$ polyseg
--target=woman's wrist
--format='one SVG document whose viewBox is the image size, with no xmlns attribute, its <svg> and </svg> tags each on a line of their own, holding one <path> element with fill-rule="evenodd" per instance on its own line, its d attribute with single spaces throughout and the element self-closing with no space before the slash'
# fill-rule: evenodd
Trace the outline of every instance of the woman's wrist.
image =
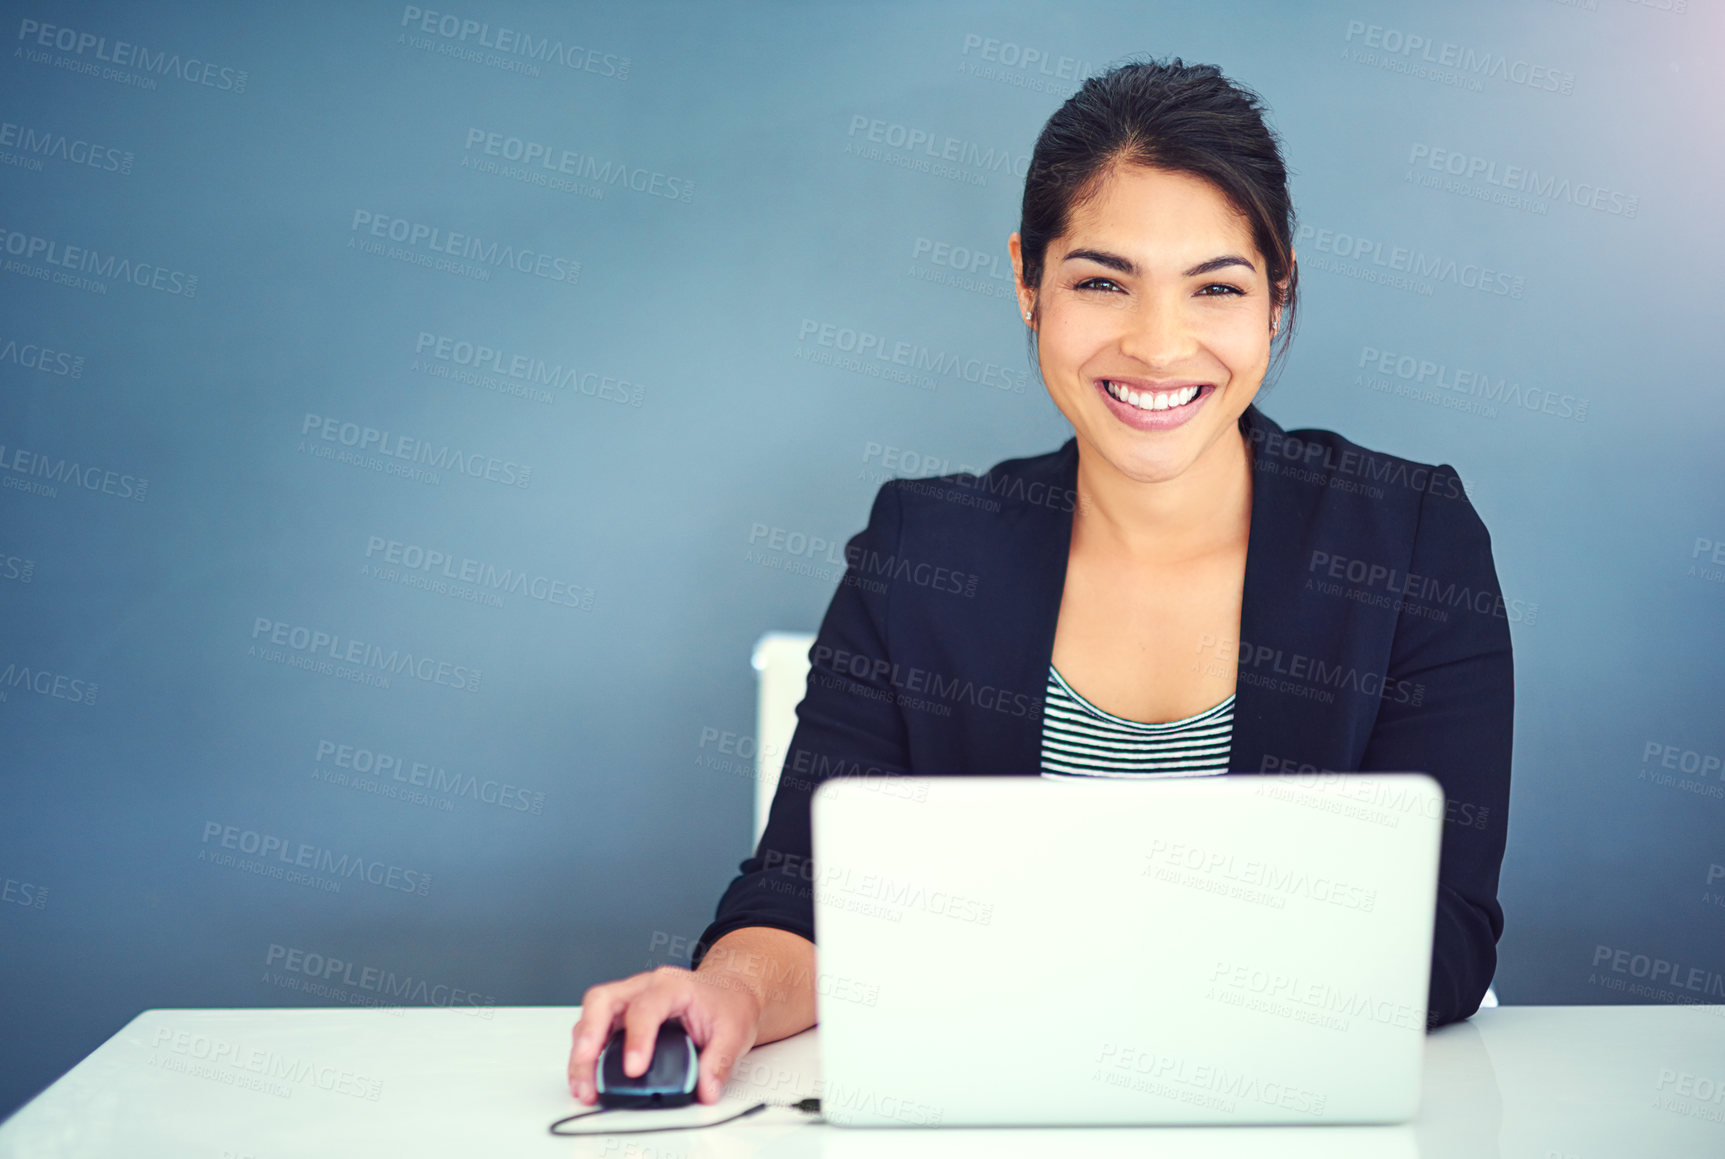
<svg viewBox="0 0 1725 1159">
<path fill-rule="evenodd" d="M 745 993 L 757 1007 L 757 1014 L 764 1011 L 772 999 L 767 983 L 767 972 L 764 968 L 765 955 L 737 936 L 744 932 L 739 930 L 725 936 L 712 946 L 695 972 L 697 980 L 708 986 Z"/>
<path fill-rule="evenodd" d="M 696 972 L 698 982 L 738 992 L 750 1004 L 761 1041 L 770 1041 L 808 1027 L 815 1021 L 814 945 L 800 935 L 769 927 L 747 927 L 729 932 L 712 945 Z"/>
</svg>

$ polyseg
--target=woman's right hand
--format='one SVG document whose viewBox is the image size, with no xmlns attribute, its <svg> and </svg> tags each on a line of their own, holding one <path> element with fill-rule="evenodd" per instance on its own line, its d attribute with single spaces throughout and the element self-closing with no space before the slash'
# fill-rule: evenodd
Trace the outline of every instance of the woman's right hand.
<svg viewBox="0 0 1725 1159">
<path fill-rule="evenodd" d="M 653 970 L 589 988 L 583 997 L 581 1016 L 575 1026 L 568 1070 L 571 1095 L 588 1106 L 598 1101 L 595 1082 L 597 1056 L 618 1025 L 625 1029 L 624 1073 L 634 1077 L 644 1072 L 650 1062 L 659 1026 L 671 1017 L 679 1018 L 700 1052 L 697 1099 L 708 1104 L 717 1102 L 737 1061 L 757 1042 L 764 1002 L 756 990 L 725 974 L 698 973 L 677 966 L 661 966 Z"/>
</svg>

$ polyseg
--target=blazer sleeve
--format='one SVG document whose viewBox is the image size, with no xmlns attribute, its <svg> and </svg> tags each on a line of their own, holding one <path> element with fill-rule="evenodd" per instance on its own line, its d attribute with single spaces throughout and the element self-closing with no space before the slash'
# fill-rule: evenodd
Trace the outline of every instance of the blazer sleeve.
<svg viewBox="0 0 1725 1159">
<path fill-rule="evenodd" d="M 782 929 L 814 941 L 810 798 L 815 788 L 831 776 L 903 773 L 908 770 L 908 738 L 892 687 L 888 614 L 892 585 L 864 574 L 864 562 L 896 556 L 900 540 L 901 504 L 896 482 L 888 481 L 878 490 L 867 527 L 846 544 L 847 567 L 811 647 L 808 683 L 760 843 L 721 897 L 714 920 L 697 940 L 690 967 L 697 968 L 715 941 L 737 928 L 760 926 Z"/>
<path fill-rule="evenodd" d="M 1513 724 L 1513 669 L 1508 617 L 1492 558 L 1489 534 L 1462 490 L 1452 468 L 1440 466 L 1422 500 L 1404 601 L 1391 648 L 1387 682 L 1407 681 L 1418 693 L 1404 702 L 1383 700 L 1361 762 L 1362 770 L 1427 772 L 1439 781 L 1446 796 L 1428 1004 L 1428 1030 L 1475 1014 L 1496 970 L 1496 945 L 1505 924 L 1497 893 L 1507 834 Z"/>
</svg>

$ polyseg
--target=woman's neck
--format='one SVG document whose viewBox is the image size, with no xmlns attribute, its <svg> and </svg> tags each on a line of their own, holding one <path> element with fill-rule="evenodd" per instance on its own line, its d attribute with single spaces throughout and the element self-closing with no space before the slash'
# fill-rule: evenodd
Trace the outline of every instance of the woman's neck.
<svg viewBox="0 0 1725 1159">
<path fill-rule="evenodd" d="M 1073 520 L 1073 550 L 1092 551 L 1146 565 L 1173 564 L 1244 546 L 1250 527 L 1252 486 L 1251 457 L 1243 434 L 1230 432 L 1209 448 L 1179 477 L 1159 483 L 1141 483 L 1122 474 L 1080 439 L 1077 478 L 1078 497 Z"/>
</svg>

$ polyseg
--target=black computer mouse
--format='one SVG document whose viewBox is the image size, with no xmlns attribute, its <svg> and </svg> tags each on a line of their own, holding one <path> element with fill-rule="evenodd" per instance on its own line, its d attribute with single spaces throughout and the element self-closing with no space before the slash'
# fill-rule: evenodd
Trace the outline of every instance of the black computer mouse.
<svg viewBox="0 0 1725 1159">
<path fill-rule="evenodd" d="M 626 1074 L 623 1067 L 625 1032 L 621 1027 L 614 1032 L 599 1054 L 596 1065 L 596 1095 L 600 1106 L 623 1108 L 670 1108 L 688 1105 L 694 1101 L 698 1072 L 698 1055 L 695 1045 L 680 1020 L 672 1018 L 660 1025 L 650 1065 L 640 1076 L 632 1077 Z"/>
</svg>

